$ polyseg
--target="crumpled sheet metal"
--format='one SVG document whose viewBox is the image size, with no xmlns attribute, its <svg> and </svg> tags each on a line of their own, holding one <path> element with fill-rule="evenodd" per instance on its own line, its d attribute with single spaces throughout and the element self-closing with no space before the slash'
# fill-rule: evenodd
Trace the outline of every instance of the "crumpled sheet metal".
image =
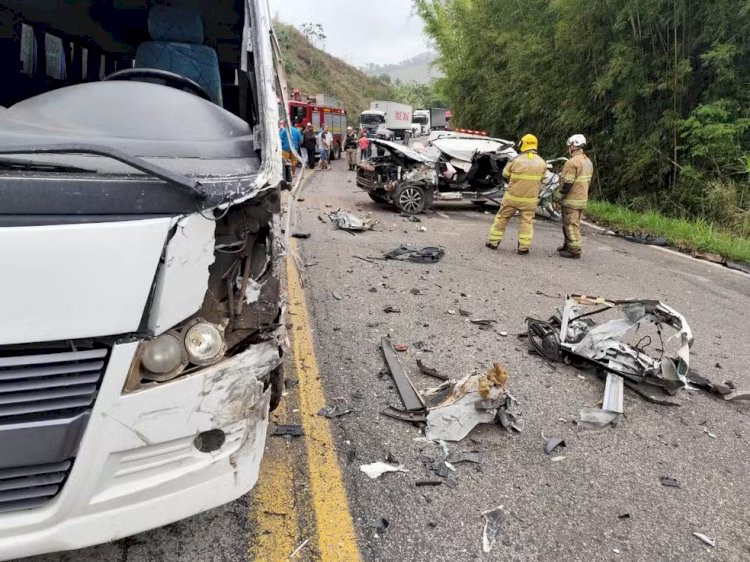
<svg viewBox="0 0 750 562">
<path fill-rule="evenodd" d="M 660 301 L 631 299 L 617 301 L 573 295 L 567 298 L 562 314 L 560 335 L 561 347 L 566 351 L 593 361 L 610 372 L 637 380 L 651 377 L 677 383 L 683 387 L 688 385 L 689 354 L 693 341 L 692 332 L 684 316 Z M 680 344 L 676 357 L 663 357 L 655 359 L 623 341 L 627 334 L 649 323 L 660 327 L 669 326 L 677 332 L 670 338 L 679 338 Z M 585 310 L 589 307 L 600 307 L 601 311 L 619 309 L 624 317 L 593 326 L 585 323 L 579 316 L 596 310 Z M 585 318 L 594 318 L 593 314 Z"/>
<path fill-rule="evenodd" d="M 385 254 L 385 259 L 389 259 L 401 261 L 411 261 L 417 263 L 434 263 L 440 261 L 445 254 L 443 247 L 425 247 L 420 249 L 413 245 L 409 244 L 405 244 Z"/>
<path fill-rule="evenodd" d="M 337 211 L 329 213 L 328 215 L 331 220 L 339 229 L 357 232 L 372 230 L 377 222 L 371 216 L 363 217 L 342 209 L 337 210 Z"/>
<path fill-rule="evenodd" d="M 508 422 L 506 427 L 511 427 L 520 420 L 513 397 L 505 389 L 508 376 L 507 371 L 496 363 L 485 375 L 470 375 L 458 381 L 449 381 L 440 386 L 425 393 L 424 398 L 428 406 L 427 423 L 425 434 L 428 439 L 456 442 L 464 439 L 478 424 L 491 423 L 497 418 L 502 420 L 504 415 Z M 523 428 L 520 423 L 517 428 Z"/>
</svg>

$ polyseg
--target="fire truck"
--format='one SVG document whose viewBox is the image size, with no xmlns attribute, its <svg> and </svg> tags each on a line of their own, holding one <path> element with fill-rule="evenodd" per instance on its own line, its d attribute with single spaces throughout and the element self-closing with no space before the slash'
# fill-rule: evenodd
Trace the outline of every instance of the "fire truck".
<svg viewBox="0 0 750 562">
<path fill-rule="evenodd" d="M 318 94 L 310 96 L 303 96 L 298 89 L 294 89 L 291 94 L 289 105 L 289 114 L 295 126 L 299 124 L 304 127 L 311 122 L 316 133 L 320 131 L 323 125 L 326 125 L 333 136 L 334 141 L 331 156 L 333 160 L 341 157 L 347 126 L 347 113 L 338 99 L 332 96 L 324 94 Z"/>
</svg>

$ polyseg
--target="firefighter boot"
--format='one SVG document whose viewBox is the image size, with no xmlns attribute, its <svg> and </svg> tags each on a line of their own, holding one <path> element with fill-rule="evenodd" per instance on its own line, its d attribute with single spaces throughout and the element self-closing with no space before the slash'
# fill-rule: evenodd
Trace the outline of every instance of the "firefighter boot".
<svg viewBox="0 0 750 562">
<path fill-rule="evenodd" d="M 569 250 L 565 250 L 563 251 L 559 251 L 559 256 L 563 258 L 578 259 L 582 258 L 581 257 L 581 253 L 579 252 L 574 252 Z"/>
</svg>

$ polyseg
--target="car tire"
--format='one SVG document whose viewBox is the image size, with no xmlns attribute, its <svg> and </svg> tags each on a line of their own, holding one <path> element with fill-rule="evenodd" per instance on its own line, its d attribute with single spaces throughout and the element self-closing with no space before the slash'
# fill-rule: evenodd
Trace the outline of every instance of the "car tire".
<svg viewBox="0 0 750 562">
<path fill-rule="evenodd" d="M 374 193 L 370 192 L 368 192 L 368 197 L 369 195 L 370 199 L 377 203 L 382 204 L 389 204 L 388 200 L 384 197 Z"/>
<path fill-rule="evenodd" d="M 341 157 L 341 146 L 337 143 L 335 143 L 333 147 L 332 155 L 332 159 L 335 160 L 339 160 Z"/>
<path fill-rule="evenodd" d="M 399 187 L 394 194 L 393 201 L 398 210 L 406 214 L 413 215 L 419 214 L 423 212 L 426 205 L 426 194 L 424 189 L 417 185 L 411 185 L 407 184 Z"/>
</svg>

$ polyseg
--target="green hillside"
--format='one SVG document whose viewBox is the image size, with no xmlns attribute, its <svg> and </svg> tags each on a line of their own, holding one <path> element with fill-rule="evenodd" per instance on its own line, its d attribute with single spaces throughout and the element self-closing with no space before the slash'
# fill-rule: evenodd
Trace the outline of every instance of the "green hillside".
<svg viewBox="0 0 750 562">
<path fill-rule="evenodd" d="M 317 48 L 304 37 L 301 32 L 292 26 L 276 21 L 274 26 L 282 51 L 290 91 L 296 87 L 304 94 L 314 94 L 323 93 L 335 96 L 342 101 L 349 114 L 349 123 L 356 123 L 361 112 L 369 107 L 371 100 L 398 100 L 395 88 L 378 78 L 370 76 Z"/>
</svg>

